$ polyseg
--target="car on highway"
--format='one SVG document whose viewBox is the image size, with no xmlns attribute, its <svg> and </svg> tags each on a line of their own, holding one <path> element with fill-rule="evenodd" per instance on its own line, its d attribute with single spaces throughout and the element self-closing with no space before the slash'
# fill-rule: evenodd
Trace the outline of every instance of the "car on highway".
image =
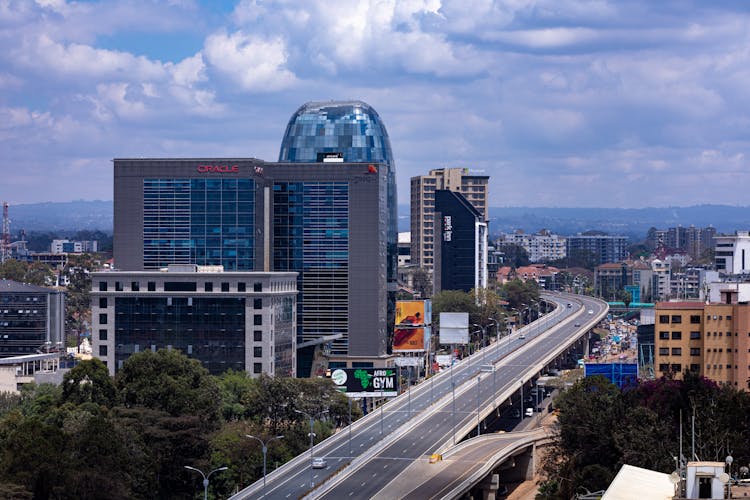
<svg viewBox="0 0 750 500">
<path fill-rule="evenodd" d="M 588 314 L 593 315 L 594 313 L 594 311 L 590 309 L 588 310 Z"/>
<path fill-rule="evenodd" d="M 526 408 L 525 413 L 525 417 L 532 417 L 534 413 L 534 408 Z"/>
<path fill-rule="evenodd" d="M 520 334 L 518 338 L 522 340 L 525 339 L 526 339 L 526 335 L 524 334 Z"/>
<path fill-rule="evenodd" d="M 312 459 L 312 468 L 315 469 L 323 469 L 327 467 L 327 463 L 325 459 L 320 457 L 317 457 Z"/>
<path fill-rule="evenodd" d="M 567 303 L 567 308 L 572 308 L 572 304 L 571 303 Z"/>
<path fill-rule="evenodd" d="M 579 323 L 574 323 L 574 327 L 579 327 L 582 325 Z"/>
</svg>

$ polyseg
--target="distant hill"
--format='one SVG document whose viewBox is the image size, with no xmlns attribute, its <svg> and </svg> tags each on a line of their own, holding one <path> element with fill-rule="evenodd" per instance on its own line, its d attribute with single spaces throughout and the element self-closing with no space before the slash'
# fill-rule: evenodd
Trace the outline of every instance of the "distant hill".
<svg viewBox="0 0 750 500">
<path fill-rule="evenodd" d="M 493 235 L 502 232 L 510 232 L 520 228 L 526 232 L 535 232 L 541 229 L 546 229 L 562 235 L 575 234 L 589 230 L 599 230 L 628 236 L 635 241 L 643 239 L 651 226 L 663 229 L 680 225 L 701 227 L 714 226 L 719 233 L 732 233 L 736 230 L 750 230 L 750 207 L 742 207 L 722 205 L 697 205 L 686 207 L 675 207 L 627 209 L 617 208 L 557 208 L 535 207 L 490 207 L 490 230 Z M 409 231 L 409 205 L 399 205 L 399 231 Z"/>
<path fill-rule="evenodd" d="M 23 228 L 27 233 L 39 231 L 63 231 L 98 230 L 111 233 L 113 225 L 113 201 L 84 201 L 80 200 L 68 202 L 51 202 L 13 205 L 9 205 L 9 215 L 12 234 L 17 234 Z"/>
<path fill-rule="evenodd" d="M 574 234 L 590 230 L 599 230 L 614 234 L 628 235 L 635 240 L 643 239 L 650 226 L 664 229 L 678 225 L 704 227 L 712 225 L 721 233 L 731 233 L 737 230 L 750 230 L 750 207 L 742 207 L 722 205 L 695 205 L 697 206 L 629 209 L 613 208 L 558 208 L 536 207 L 490 207 L 491 220 L 490 229 L 493 234 L 521 229 L 527 232 L 535 232 L 544 228 L 563 235 Z M 99 230 L 111 233 L 113 224 L 113 201 L 84 201 L 10 205 L 11 232 L 16 235 L 20 229 L 31 231 L 64 231 Z M 399 231 L 408 231 L 410 226 L 409 205 L 399 205 Z"/>
</svg>

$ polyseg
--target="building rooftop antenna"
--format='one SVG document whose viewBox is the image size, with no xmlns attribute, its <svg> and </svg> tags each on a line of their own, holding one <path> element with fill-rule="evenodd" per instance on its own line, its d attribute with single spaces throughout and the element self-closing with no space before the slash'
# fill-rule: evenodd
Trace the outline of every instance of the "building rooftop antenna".
<svg viewBox="0 0 750 500">
<path fill-rule="evenodd" d="M 1 249 L 0 254 L 0 262 L 5 262 L 10 256 L 10 231 L 9 208 L 9 204 L 6 200 L 3 204 L 2 235 L 2 240 L 0 244 Z"/>
</svg>

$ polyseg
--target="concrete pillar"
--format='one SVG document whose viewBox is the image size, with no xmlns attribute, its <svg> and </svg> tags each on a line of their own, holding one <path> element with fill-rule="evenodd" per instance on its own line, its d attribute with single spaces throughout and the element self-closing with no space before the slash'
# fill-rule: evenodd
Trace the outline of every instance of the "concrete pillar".
<svg viewBox="0 0 750 500">
<path fill-rule="evenodd" d="M 486 478 L 478 485 L 482 490 L 482 496 L 483 500 L 496 500 L 497 494 L 499 487 L 499 474 L 492 474 Z"/>
</svg>

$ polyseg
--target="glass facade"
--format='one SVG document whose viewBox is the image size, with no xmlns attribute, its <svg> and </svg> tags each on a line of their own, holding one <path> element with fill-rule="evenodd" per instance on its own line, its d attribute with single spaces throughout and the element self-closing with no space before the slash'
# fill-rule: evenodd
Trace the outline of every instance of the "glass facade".
<svg viewBox="0 0 750 500">
<path fill-rule="evenodd" d="M 144 243 L 143 268 L 156 269 L 173 264 L 223 265 L 226 270 L 253 270 L 254 218 L 255 184 L 252 179 L 144 179 L 143 195 L 144 201 Z"/>
<path fill-rule="evenodd" d="M 171 348 L 180 350 L 189 357 L 197 359 L 213 374 L 219 374 L 230 369 L 245 371 L 245 298 L 220 298 L 116 297 L 115 330 L 116 334 L 115 361 L 118 370 L 127 358 L 134 353 L 149 349 Z"/>
<path fill-rule="evenodd" d="M 47 335 L 47 296 L 43 294 L 14 294 L 10 293 L 0 295 L 0 357 L 35 354 L 40 349 L 44 347 Z"/>
<path fill-rule="evenodd" d="M 297 302 L 298 343 L 316 339 L 323 335 L 343 334 L 343 338 L 333 342 L 332 350 L 333 354 L 346 354 L 348 346 L 348 323 L 349 197 L 349 185 L 344 182 L 276 182 L 273 187 L 274 237 L 273 261 L 275 271 L 298 271 L 298 286 L 299 294 Z"/>
<path fill-rule="evenodd" d="M 293 344 L 293 338 L 296 333 L 293 327 L 294 325 L 293 310 L 294 299 L 290 297 L 274 297 L 274 374 L 277 376 L 290 376 L 294 373 Z"/>
</svg>

